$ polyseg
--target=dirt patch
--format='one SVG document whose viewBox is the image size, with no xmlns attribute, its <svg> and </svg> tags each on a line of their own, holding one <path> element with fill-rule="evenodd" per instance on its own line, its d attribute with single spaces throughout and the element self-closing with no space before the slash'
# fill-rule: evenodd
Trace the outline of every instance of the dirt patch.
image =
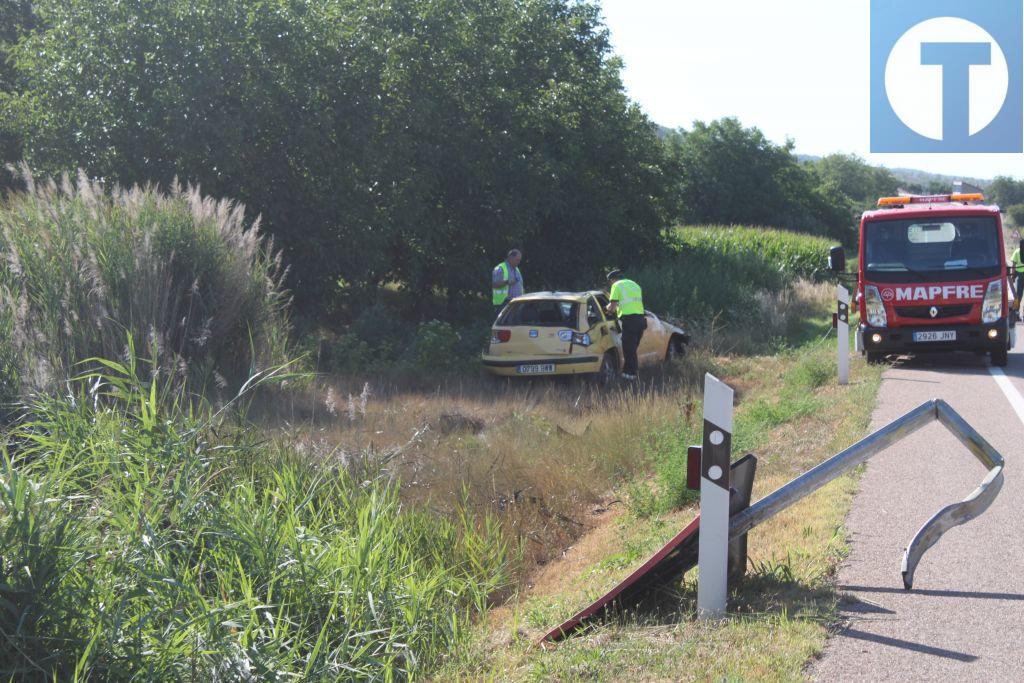
<svg viewBox="0 0 1024 683">
<path fill-rule="evenodd" d="M 449 435 L 454 433 L 463 432 L 473 434 L 478 434 L 484 431 L 486 424 L 482 419 L 457 411 L 450 411 L 441 413 L 437 421 L 437 428 L 443 435 Z"/>
</svg>

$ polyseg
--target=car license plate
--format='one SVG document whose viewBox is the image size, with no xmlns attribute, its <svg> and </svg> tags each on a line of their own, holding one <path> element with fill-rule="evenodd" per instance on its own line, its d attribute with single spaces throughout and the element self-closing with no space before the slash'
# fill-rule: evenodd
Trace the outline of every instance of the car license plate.
<svg viewBox="0 0 1024 683">
<path fill-rule="evenodd" d="M 955 331 L 925 331 L 923 332 L 917 332 L 913 333 L 913 338 L 914 342 L 935 342 L 956 341 L 957 337 Z"/>
<path fill-rule="evenodd" d="M 518 374 L 528 375 L 537 374 L 547 374 L 556 372 L 554 364 L 532 364 L 530 365 L 518 365 L 517 370 Z"/>
</svg>

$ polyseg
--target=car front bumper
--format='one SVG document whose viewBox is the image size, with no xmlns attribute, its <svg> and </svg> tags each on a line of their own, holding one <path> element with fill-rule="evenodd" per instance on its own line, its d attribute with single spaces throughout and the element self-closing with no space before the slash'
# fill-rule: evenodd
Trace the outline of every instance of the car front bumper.
<svg viewBox="0 0 1024 683">
<path fill-rule="evenodd" d="M 497 356 L 485 354 L 481 358 L 482 364 L 489 373 L 501 376 L 521 376 L 526 377 L 537 376 L 569 375 L 598 373 L 601 367 L 601 356 L 572 356 L 513 358 L 506 356 Z M 542 373 L 520 373 L 520 366 L 535 366 L 537 365 L 552 365 L 554 371 Z"/>
<path fill-rule="evenodd" d="M 1003 349 L 1008 347 L 1009 325 L 1005 317 L 991 324 L 912 326 L 893 328 L 877 328 L 861 325 L 858 332 L 862 335 L 862 347 L 866 352 L 891 354 L 960 351 L 989 351 Z M 926 342 L 914 342 L 914 332 L 939 332 L 942 331 L 955 331 L 956 341 Z M 996 333 L 994 338 L 988 335 L 993 329 Z M 874 340 L 875 335 L 880 337 L 879 341 Z"/>
</svg>

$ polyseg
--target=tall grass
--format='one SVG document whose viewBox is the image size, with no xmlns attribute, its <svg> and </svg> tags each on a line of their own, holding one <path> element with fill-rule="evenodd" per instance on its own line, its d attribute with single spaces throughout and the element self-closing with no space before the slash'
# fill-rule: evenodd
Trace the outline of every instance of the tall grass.
<svg viewBox="0 0 1024 683">
<path fill-rule="evenodd" d="M 23 191 L 12 193 L 0 207 L 0 368 L 0 400 L 54 390 L 73 374 L 73 364 L 84 357 L 125 358 L 127 331 L 138 349 L 151 349 L 165 377 L 189 377 L 193 384 L 237 388 L 254 370 L 284 359 L 287 298 L 281 287 L 282 267 L 270 244 L 259 237 L 258 222 L 247 223 L 243 205 L 202 196 L 198 188 L 173 186 L 166 194 L 152 187 L 109 188 L 80 174 L 76 180 L 38 181 L 22 168 Z"/>
<path fill-rule="evenodd" d="M 814 281 L 823 279 L 828 250 L 832 243 L 823 238 L 764 228 L 710 226 L 678 228 L 673 234 L 674 246 L 662 261 L 646 265 L 634 274 L 643 287 L 646 305 L 654 310 L 698 322 L 705 322 L 717 318 L 727 322 L 749 317 L 761 293 L 780 293 L 799 279 Z"/>
<path fill-rule="evenodd" d="M 282 445 L 250 442 L 247 430 L 233 430 L 211 409 L 183 399 L 182 392 L 140 377 L 139 365 L 103 361 L 100 370 L 72 381 L 62 396 L 35 399 L 29 420 L 3 434 L 0 488 L 0 677 L 24 679 L 166 680 L 401 679 L 423 670 L 460 640 L 468 617 L 506 582 L 506 549 L 492 521 L 473 522 L 466 514 L 439 516 L 402 507 L 395 484 L 380 478 L 354 479 L 339 458 L 314 461 Z"/>
</svg>

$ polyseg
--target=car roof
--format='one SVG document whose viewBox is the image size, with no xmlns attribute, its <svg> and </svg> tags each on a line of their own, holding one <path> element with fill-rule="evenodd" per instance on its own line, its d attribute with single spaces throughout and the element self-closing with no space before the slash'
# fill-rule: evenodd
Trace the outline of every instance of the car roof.
<svg viewBox="0 0 1024 683">
<path fill-rule="evenodd" d="M 515 298 L 514 302 L 523 301 L 550 300 L 569 300 L 577 302 L 585 301 L 590 296 L 602 295 L 604 293 L 598 290 L 590 290 L 592 291 L 576 292 L 546 291 L 529 293 Z"/>
<path fill-rule="evenodd" d="M 883 208 L 865 211 L 863 215 L 863 220 L 890 219 L 896 220 L 908 218 L 916 218 L 933 216 L 937 213 L 947 215 L 975 216 L 1000 215 L 1000 208 L 995 205 L 989 205 L 954 203 L 931 203 L 929 204 L 916 204 L 901 208 Z"/>
</svg>

